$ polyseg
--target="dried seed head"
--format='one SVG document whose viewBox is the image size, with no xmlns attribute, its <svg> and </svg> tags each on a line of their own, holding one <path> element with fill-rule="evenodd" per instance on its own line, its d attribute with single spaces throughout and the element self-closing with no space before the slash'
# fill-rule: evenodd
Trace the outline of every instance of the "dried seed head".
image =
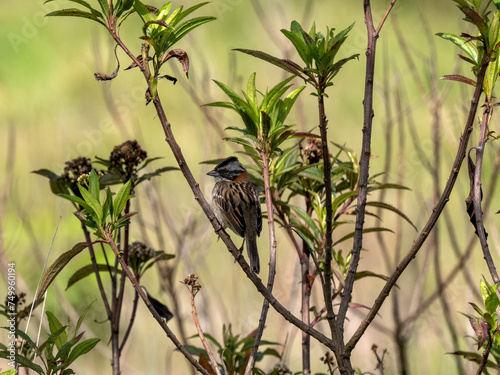
<svg viewBox="0 0 500 375">
<path fill-rule="evenodd" d="M 110 170 L 117 169 L 123 171 L 129 179 L 134 175 L 136 171 L 138 166 L 147 158 L 147 152 L 143 150 L 136 140 L 130 140 L 114 147 L 110 155 L 109 160 L 111 163 Z"/>
<path fill-rule="evenodd" d="M 78 157 L 69 161 L 65 162 L 65 166 L 64 171 L 62 175 L 62 178 L 68 181 L 73 184 L 77 183 L 79 178 L 83 175 L 89 174 L 92 169 L 91 159 L 84 157 Z"/>
<path fill-rule="evenodd" d="M 138 241 L 134 241 L 130 246 L 129 251 L 129 259 L 134 259 L 138 261 L 139 262 L 144 262 L 150 259 L 155 256 L 155 251 L 151 246 L 147 245 L 142 242 Z"/>
<path fill-rule="evenodd" d="M 323 158 L 323 153 L 322 148 L 321 139 L 315 138 L 309 138 L 308 140 L 308 144 L 302 151 L 303 156 L 307 163 L 308 164 L 312 164 L 320 162 Z"/>
</svg>

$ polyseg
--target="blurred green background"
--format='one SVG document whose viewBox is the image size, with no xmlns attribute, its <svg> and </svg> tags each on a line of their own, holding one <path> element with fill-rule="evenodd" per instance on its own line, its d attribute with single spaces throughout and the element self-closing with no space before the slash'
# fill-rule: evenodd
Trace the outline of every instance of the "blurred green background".
<svg viewBox="0 0 500 375">
<path fill-rule="evenodd" d="M 93 72 L 111 73 L 116 68 L 112 40 L 101 26 L 83 19 L 45 18 L 44 14 L 73 4 L 59 0 L 46 4 L 38 1 L 1 3 L 0 20 L 0 234 L 2 259 L 17 263 L 18 289 L 32 298 L 61 213 L 61 220 L 48 263 L 83 239 L 71 205 L 51 194 L 47 180 L 30 172 L 44 167 L 60 174 L 65 161 L 80 156 L 108 156 L 113 146 L 136 138 L 151 157 L 164 156 L 155 166 L 176 165 L 152 105 L 145 106 L 143 77 L 138 70 L 122 71 L 130 63 L 124 53 L 118 52 L 122 70 L 112 82 L 96 82 Z M 205 175 L 209 167 L 199 162 L 233 154 L 238 148 L 221 140 L 221 130 L 240 121 L 231 113 L 211 108 L 200 108 L 200 104 L 227 99 L 211 80 L 223 81 L 237 91 L 244 89 L 250 73 L 257 72 L 257 86 L 263 91 L 285 77 L 276 67 L 230 50 L 234 48 L 256 49 L 297 60 L 279 29 L 288 28 L 292 20 L 299 20 L 307 30 L 314 20 L 318 30 L 326 31 L 327 26 L 341 31 L 355 21 L 355 26 L 340 53 L 341 57 L 359 53 L 359 61 L 350 62 L 342 69 L 328 93 L 327 110 L 331 140 L 360 154 L 366 42 L 362 1 L 285 1 L 215 0 L 196 13 L 217 16 L 217 20 L 199 28 L 176 46 L 188 52 L 191 64 L 189 81 L 174 60 L 164 72 L 178 77 L 177 85 L 162 80 L 159 90 L 168 117 L 188 163 L 207 196 L 214 182 Z M 439 80 L 440 76 L 461 71 L 471 77 L 471 72 L 456 61 L 457 48 L 434 35 L 438 32 L 458 33 L 468 29 L 452 0 L 399 0 L 383 29 L 378 45 L 374 130 L 370 174 L 384 172 L 388 141 L 392 147 L 389 181 L 400 181 L 411 189 L 400 203 L 392 190 L 385 199 L 405 212 L 420 230 L 432 209 L 432 176 L 420 160 L 413 141 L 419 142 L 425 156 L 434 161 L 432 117 L 427 100 L 413 78 L 415 73 L 421 75 L 426 93 L 434 84 L 439 93 L 449 89 L 440 111 L 441 187 L 447 178 L 473 89 Z M 132 237 L 175 254 L 180 265 L 174 279 L 181 281 L 189 273 L 196 273 L 203 288 L 197 299 L 203 329 L 220 339 L 223 324 L 232 323 L 233 331 L 245 335 L 257 328 L 262 300 L 211 230 L 180 172 L 170 172 L 140 187 L 137 199 L 142 223 L 133 228 Z M 86 322 L 86 338 L 97 336 L 103 340 L 87 359 L 75 362 L 76 373 L 111 373 L 108 328 L 93 276 L 64 292 L 66 282 L 72 271 L 89 262 L 84 252 L 60 276 L 48 293 L 47 307 L 64 321 L 68 315 L 72 321 L 90 302 L 97 299 Z M 186 362 L 156 325 L 142 305 L 131 338 L 123 354 L 123 374 L 188 374 Z M 438 301 L 407 329 L 412 373 L 448 374 L 456 370 L 453 349 Z M 426 245 L 398 283 L 402 315 L 414 311 L 423 298 L 435 290 L 433 249 Z M 377 361 L 370 350 L 372 343 L 390 351 L 385 360 L 387 373 L 396 373 L 397 352 L 387 329 L 393 329 L 390 301 L 354 351 L 353 364 L 365 371 L 373 371 Z M 294 314 L 300 314 L 299 262 L 288 240 L 280 234 L 275 294 Z M 461 275 L 446 289 L 446 299 L 451 305 L 451 317 L 460 331 L 459 344 L 462 350 L 473 350 L 471 331 L 463 314 L 471 311 L 468 302 L 480 303 Z M 264 339 L 286 344 L 284 358 L 294 372 L 300 370 L 300 334 L 271 309 Z M 473 231 L 464 209 L 468 186 L 467 174 L 463 167 L 456 189 L 447 207 L 462 252 Z M 306 88 L 288 122 L 308 131 L 317 126 L 315 99 Z M 388 275 L 374 234 L 365 237 L 361 268 Z M 358 281 L 352 301 L 371 307 L 384 282 L 375 279 Z M 438 256 L 444 275 L 457 263 L 445 226 L 441 223 Z M 140 54 L 140 19 L 134 14 L 121 30 L 122 37 L 135 54 Z M 400 252 L 406 253 L 417 234 L 407 223 L 399 229 L 395 215 L 385 214 L 382 226 L 401 231 Z M 466 265 L 477 290 L 481 274 L 488 274 L 478 245 Z M 177 291 L 188 336 L 197 333 L 190 319 L 189 292 L 179 283 Z M 494 259 L 498 259 L 498 218 L 488 215 L 486 223 Z M 172 302 L 159 290 L 158 275 L 151 271 L 143 281 L 153 295 L 167 304 Z M 361 307 L 349 314 L 345 336 L 350 337 L 365 313 Z M 484 163 L 484 183 L 489 183 L 497 143 L 492 143 Z M 320 360 L 326 349 L 313 342 L 313 372 L 326 371 Z M 409 69 L 396 36 L 403 37 L 417 67 Z M 379 21 L 389 1 L 374 0 L 373 5 L 375 23 Z M 262 266 L 267 265 L 266 234 L 260 240 Z M 397 236 L 389 234 L 383 236 L 392 257 Z M 173 1 L 173 7 L 194 5 L 197 1 Z M 401 111 L 396 108 L 395 92 L 401 92 Z M 314 293 L 312 303 L 321 309 L 320 294 Z M 407 129 L 413 119 L 418 138 Z M 191 229 L 181 245 L 178 239 L 187 229 Z M 155 214 L 154 207 L 160 207 L 169 214 Z M 494 212 L 500 205 L 498 197 L 493 197 Z M 273 365 L 272 360 L 261 365 L 266 371 Z M 204 113 L 215 118 L 217 125 L 210 123 Z M 392 130 L 386 134 L 387 124 L 392 122 Z M 159 7 L 163 3 L 155 0 L 150 4 Z M 177 332 L 175 321 L 168 324 Z M 196 338 L 190 341 L 200 347 Z"/>
</svg>

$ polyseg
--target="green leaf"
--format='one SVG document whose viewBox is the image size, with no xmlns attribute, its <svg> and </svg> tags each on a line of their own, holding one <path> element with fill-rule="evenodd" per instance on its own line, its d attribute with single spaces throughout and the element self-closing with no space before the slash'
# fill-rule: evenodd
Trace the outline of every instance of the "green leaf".
<svg viewBox="0 0 500 375">
<path fill-rule="evenodd" d="M 485 43 L 485 45 L 491 47 L 489 43 L 489 32 L 488 27 L 486 23 L 480 15 L 475 11 L 469 7 L 459 6 L 459 9 L 466 15 L 468 19 L 466 19 L 466 20 L 471 22 L 476 25 L 484 39 Z"/>
<path fill-rule="evenodd" d="M 217 107 L 231 109 L 237 111 L 237 109 L 235 105 L 231 103 L 227 102 L 213 102 L 211 103 L 204 104 L 201 106 L 213 107 Z"/>
<path fill-rule="evenodd" d="M 369 206 L 376 207 L 388 210 L 393 212 L 400 216 L 405 220 L 417 231 L 416 227 L 408 217 L 401 211 L 395 207 L 389 204 L 382 202 L 367 202 L 366 205 Z"/>
<path fill-rule="evenodd" d="M 355 280 L 358 280 L 367 277 L 372 277 L 379 278 L 385 281 L 389 281 L 389 277 L 384 275 L 375 273 L 371 271 L 358 271 L 355 276 Z"/>
<path fill-rule="evenodd" d="M 33 340 L 25 333 L 21 330 L 16 328 L 15 331 L 16 335 L 20 336 L 22 339 L 26 340 L 35 353 L 43 360 L 42 354 L 40 350 Z M 1 327 L 3 328 L 8 331 L 9 331 L 9 327 Z"/>
<path fill-rule="evenodd" d="M 66 290 L 68 289 L 76 283 L 81 280 L 94 273 L 93 265 L 89 264 L 77 270 L 69 279 L 67 283 Z M 109 272 L 110 271 L 110 267 L 108 265 L 104 264 L 97 264 L 97 269 L 98 267 L 99 272 L 107 271 Z M 121 274 L 121 270 L 117 270 L 119 271 L 117 272 Z"/>
<path fill-rule="evenodd" d="M 146 159 L 140 168 L 138 168 L 138 172 L 139 171 L 143 169 L 152 162 L 153 162 L 157 160 L 164 159 L 164 157 L 152 157 L 154 158 L 150 158 Z"/>
<path fill-rule="evenodd" d="M 485 93 L 490 100 L 492 96 L 494 88 L 497 82 L 499 74 L 499 57 L 497 52 L 496 54 L 496 58 L 492 61 L 489 62 L 484 80 L 484 85 L 483 85 Z"/>
<path fill-rule="evenodd" d="M 8 370 L 4 372 L 0 373 L 0 375 L 16 375 L 16 371 L 15 369 L 12 369 Z"/>
<path fill-rule="evenodd" d="M 357 191 L 350 191 L 345 193 L 344 193 L 334 198 L 333 202 L 332 203 L 332 212 L 335 214 L 337 210 L 340 206 L 342 204 L 349 198 L 357 196 Z"/>
<path fill-rule="evenodd" d="M 75 327 L 73 338 L 75 338 L 82 324 L 85 317 L 90 310 L 91 307 L 95 301 L 95 300 L 89 304 L 80 316 Z"/>
<path fill-rule="evenodd" d="M 45 346 L 45 356 L 47 360 L 50 364 L 54 359 L 53 352 L 53 347 L 57 340 L 58 340 L 59 336 L 65 333 L 66 327 L 62 325 L 59 329 L 51 333 L 49 337 L 45 343 L 40 346 L 40 348 L 41 348 Z"/>
<path fill-rule="evenodd" d="M 52 312 L 48 311 L 46 311 L 46 313 L 48 320 L 50 331 L 52 335 L 59 331 L 64 327 L 55 316 Z M 55 344 L 59 351 L 61 349 L 63 345 L 67 343 L 68 339 L 67 333 L 65 329 L 64 328 L 55 341 Z"/>
<path fill-rule="evenodd" d="M 254 72 L 250 77 L 247 84 L 247 94 L 246 94 L 249 104 L 256 110 L 258 105 L 257 101 L 256 92 L 256 87 L 255 83 L 256 73 Z"/>
<path fill-rule="evenodd" d="M 290 208 L 294 210 L 301 219 L 306 223 L 309 228 L 313 230 L 316 239 L 319 243 L 321 240 L 321 232 L 319 228 L 315 222 L 307 212 L 301 208 L 293 205 L 289 205 Z"/>
<path fill-rule="evenodd" d="M 299 55 L 306 65 L 306 66 L 310 67 L 312 63 L 312 59 L 311 52 L 306 43 L 302 34 L 303 30 L 299 23 L 295 21 L 292 21 L 290 31 L 283 29 L 280 31 L 291 41 Z"/>
<path fill-rule="evenodd" d="M 40 284 L 35 304 L 36 306 L 40 300 L 47 289 L 55 278 L 68 263 L 72 259 L 88 246 L 88 243 L 80 242 L 75 245 L 72 249 L 61 254 L 47 270 L 44 275 Z"/>
<path fill-rule="evenodd" d="M 377 227 L 373 228 L 369 228 L 363 229 L 362 233 L 364 234 L 368 233 L 377 232 L 389 232 L 394 233 L 393 231 L 387 228 Z M 332 246 L 335 246 L 340 243 L 346 240 L 354 237 L 355 232 L 349 233 L 351 234 L 346 235 L 334 243 Z"/>
<path fill-rule="evenodd" d="M 94 168 L 92 170 L 90 174 L 89 191 L 99 202 L 99 195 L 100 189 L 99 182 L 99 178 Z"/>
<path fill-rule="evenodd" d="M 45 16 L 51 17 L 49 16 L 61 16 L 78 17 L 83 18 L 90 19 L 99 23 L 104 26 L 106 26 L 105 23 L 92 13 L 85 12 L 81 10 L 74 8 L 69 8 L 71 9 L 67 9 L 57 10 L 49 13 Z"/>
<path fill-rule="evenodd" d="M 255 113 L 254 108 L 251 107 L 249 103 L 245 102 L 240 96 L 225 84 L 216 80 L 214 81 L 224 92 L 234 104 L 238 113 L 242 114 L 243 113 L 250 117 L 254 123 L 258 122 L 257 114 Z"/>
<path fill-rule="evenodd" d="M 107 218 L 108 212 L 112 221 L 114 218 L 113 203 L 111 189 L 108 187 L 106 190 L 106 199 L 103 206 L 103 217 Z"/>
<path fill-rule="evenodd" d="M 480 280 L 480 292 L 483 300 L 483 304 L 485 302 L 490 293 L 490 288 L 491 288 L 488 283 L 484 280 L 484 276 L 483 279 Z"/>
<path fill-rule="evenodd" d="M 100 203 L 98 199 L 93 196 L 86 188 L 79 184 L 78 187 L 83 199 L 91 209 L 89 212 L 96 215 L 96 219 L 99 225 L 102 223 L 103 215 L 103 211 Z"/>
<path fill-rule="evenodd" d="M 296 225 L 290 225 L 293 229 L 296 234 L 306 243 L 310 250 L 310 251 L 314 251 L 316 250 L 315 239 L 312 233 L 308 231 L 308 229 L 304 227 Z"/>
<path fill-rule="evenodd" d="M 280 91 L 284 92 L 283 89 L 294 77 L 293 76 L 284 80 L 276 85 L 267 92 L 261 104 L 260 109 L 265 111 L 269 113 L 272 106 L 271 102 L 277 102 L 281 96 L 279 93 Z"/>
<path fill-rule="evenodd" d="M 130 180 L 125 183 L 117 194 L 114 201 L 113 206 L 115 217 L 118 217 L 124 209 L 127 202 L 131 197 L 130 194 L 131 186 L 131 182 Z"/>
<path fill-rule="evenodd" d="M 458 36 L 454 34 L 446 33 L 437 33 L 436 35 L 444 39 L 449 40 L 459 47 L 461 49 L 474 61 L 476 65 L 479 64 L 478 53 L 476 46 L 471 42 L 465 40 L 465 39 Z"/>
<path fill-rule="evenodd" d="M 500 305 L 500 301 L 495 291 L 496 288 L 492 289 L 491 293 L 488 296 L 485 301 L 485 304 L 486 312 L 492 315 L 494 314 L 496 310 Z"/>
<path fill-rule="evenodd" d="M 470 352 L 462 351 L 456 351 L 451 353 L 451 354 L 459 356 L 467 359 L 468 360 L 477 364 L 481 363 L 483 357 L 481 353 Z M 490 368 L 497 369 L 498 367 L 495 363 L 490 360 L 487 360 L 486 367 Z"/>
<path fill-rule="evenodd" d="M 146 6 L 139 0 L 134 0 L 134 8 L 139 15 L 143 21 L 145 23 L 154 19 L 153 15 L 152 14 Z"/>
<path fill-rule="evenodd" d="M 238 51 L 255 57 L 270 63 L 282 69 L 303 79 L 306 80 L 308 79 L 302 74 L 304 71 L 302 67 L 294 62 L 287 59 L 281 59 L 264 52 L 256 50 L 244 49 L 237 48 L 232 50 Z"/>
<path fill-rule="evenodd" d="M 469 303 L 480 316 L 483 316 L 484 314 L 482 310 L 475 304 L 471 302 L 469 302 Z"/>
<path fill-rule="evenodd" d="M 101 18 L 103 21 L 104 19 L 102 13 L 93 8 L 89 3 L 83 0 L 67 0 L 81 5 L 82 5 L 88 9 L 90 10 L 90 12 L 99 18 Z M 51 2 L 56 0 L 47 0 L 43 3 L 45 4 Z"/>
<path fill-rule="evenodd" d="M 101 339 L 95 338 L 91 339 L 88 339 L 77 345 L 69 355 L 67 364 L 69 365 L 73 362 L 79 357 L 87 353 L 95 347 L 100 340 Z"/>
<path fill-rule="evenodd" d="M 228 137 L 223 139 L 226 141 L 228 141 L 243 145 L 244 146 L 253 147 L 253 145 L 248 141 L 244 139 L 237 137 Z"/>
<path fill-rule="evenodd" d="M 76 203 L 83 207 L 86 210 L 90 213 L 93 213 L 93 210 L 91 206 L 87 204 L 84 200 L 78 197 L 72 195 L 66 194 L 58 194 L 58 196 L 59 196 L 66 199 Z"/>
<path fill-rule="evenodd" d="M 30 360 L 27 358 L 21 355 L 17 354 L 15 354 L 15 362 L 19 364 L 23 367 L 29 368 L 30 369 L 41 375 L 42 375 L 46 374 L 42 367 L 34 363 Z M 10 360 L 9 358 L 10 354 L 8 351 L 0 351 L 0 358 L 2 358 Z M 9 371 L 5 373 L 9 374 Z"/>
<path fill-rule="evenodd" d="M 175 18 L 175 21 L 174 26 L 190 14 L 201 7 L 204 6 L 210 2 L 204 2 L 193 6 L 178 14 Z M 174 16 L 175 10 L 167 20 L 167 24 L 171 22 L 171 18 L 173 18 Z M 177 8 L 181 11 L 182 9 L 182 5 L 180 8 Z"/>
<path fill-rule="evenodd" d="M 109 5 L 108 0 L 98 0 L 100 6 L 103 13 L 107 16 L 109 15 L 111 10 L 109 9 Z"/>
<path fill-rule="evenodd" d="M 500 9 L 500 0 L 493 0 L 493 2 L 495 6 L 499 11 Z"/>
<path fill-rule="evenodd" d="M 49 182 L 52 193 L 56 195 L 61 194 L 69 194 L 68 185 L 67 187 L 68 182 L 60 176 L 51 171 L 47 169 L 41 169 L 36 171 L 31 172 L 48 178 L 49 178 Z"/>
<path fill-rule="evenodd" d="M 67 365 L 66 363 L 69 351 L 82 337 L 84 333 L 84 331 L 77 336 L 73 337 L 73 339 L 72 339 L 63 345 L 56 355 L 54 359 L 55 360 L 59 359 L 60 357 L 63 362 L 62 366 L 66 367 Z"/>
</svg>

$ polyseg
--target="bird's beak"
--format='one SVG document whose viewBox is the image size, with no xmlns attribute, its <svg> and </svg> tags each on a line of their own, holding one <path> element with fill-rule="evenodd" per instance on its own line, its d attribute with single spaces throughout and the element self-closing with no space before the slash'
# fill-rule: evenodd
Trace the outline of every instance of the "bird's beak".
<svg viewBox="0 0 500 375">
<path fill-rule="evenodd" d="M 217 171 L 213 170 L 210 171 L 206 174 L 213 177 L 218 177 L 219 175 L 219 173 Z"/>
</svg>

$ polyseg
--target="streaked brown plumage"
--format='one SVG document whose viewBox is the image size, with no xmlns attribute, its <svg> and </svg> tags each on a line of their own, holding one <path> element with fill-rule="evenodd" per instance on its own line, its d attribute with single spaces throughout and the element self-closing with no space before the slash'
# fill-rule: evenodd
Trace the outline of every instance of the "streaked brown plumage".
<svg viewBox="0 0 500 375">
<path fill-rule="evenodd" d="M 249 259 L 251 268 L 255 273 L 259 273 L 260 269 L 260 264 L 256 239 L 260 234 L 262 227 L 262 218 L 259 198 L 255 187 L 249 179 L 248 174 L 236 157 L 229 157 L 220 163 L 211 171 L 206 174 L 214 177 L 216 182 L 212 192 L 212 201 L 211 206 L 218 220 L 224 228 L 228 227 L 234 232 L 245 239 Z"/>
</svg>

